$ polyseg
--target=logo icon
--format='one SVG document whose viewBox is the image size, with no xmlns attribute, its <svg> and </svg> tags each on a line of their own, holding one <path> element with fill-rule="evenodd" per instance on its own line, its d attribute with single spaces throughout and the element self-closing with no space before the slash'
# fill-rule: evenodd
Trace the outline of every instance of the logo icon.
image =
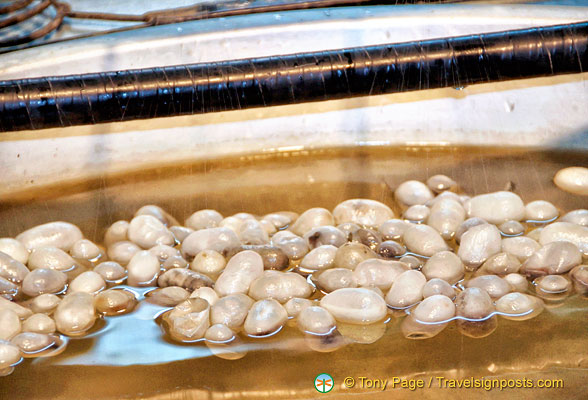
<svg viewBox="0 0 588 400">
<path fill-rule="evenodd" d="M 328 374 L 324 373 L 321 373 L 316 377 L 314 381 L 314 385 L 316 390 L 321 393 L 325 393 L 329 392 L 333 389 L 334 385 L 334 381 L 332 377 Z"/>
</svg>

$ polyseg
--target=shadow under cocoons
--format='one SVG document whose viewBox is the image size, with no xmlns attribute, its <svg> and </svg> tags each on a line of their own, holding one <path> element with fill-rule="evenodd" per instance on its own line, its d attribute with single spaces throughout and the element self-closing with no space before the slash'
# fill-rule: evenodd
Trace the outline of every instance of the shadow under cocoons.
<svg viewBox="0 0 588 400">
<path fill-rule="evenodd" d="M 335 328 L 326 334 L 318 334 L 304 333 L 304 339 L 305 343 L 311 350 L 322 353 L 328 353 L 333 352 L 351 343 L 351 341 L 344 336 Z"/>
<path fill-rule="evenodd" d="M 410 313 L 401 323 L 401 329 L 404 336 L 408 339 L 430 339 L 438 334 L 448 326 L 448 322 L 434 323 L 423 323 L 419 321 Z"/>
<path fill-rule="evenodd" d="M 456 319 L 456 325 L 460 333 L 466 336 L 473 338 L 482 338 L 491 335 L 496 329 L 498 325 L 498 319 L 496 315 L 493 315 L 489 317 L 482 320 L 476 321 L 464 319 Z"/>
</svg>

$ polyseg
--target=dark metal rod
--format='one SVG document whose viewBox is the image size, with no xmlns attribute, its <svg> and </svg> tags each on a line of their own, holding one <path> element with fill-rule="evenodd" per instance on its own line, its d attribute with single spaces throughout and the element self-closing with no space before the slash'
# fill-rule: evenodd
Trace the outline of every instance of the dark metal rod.
<svg viewBox="0 0 588 400">
<path fill-rule="evenodd" d="M 588 22 L 571 24 L 376 46 L 211 63 L 92 74 L 37 78 L 0 82 L 0 131 L 12 131 L 204 113 L 335 99 L 447 87 L 460 87 L 472 84 L 583 72 L 583 66 L 588 66 Z"/>
</svg>

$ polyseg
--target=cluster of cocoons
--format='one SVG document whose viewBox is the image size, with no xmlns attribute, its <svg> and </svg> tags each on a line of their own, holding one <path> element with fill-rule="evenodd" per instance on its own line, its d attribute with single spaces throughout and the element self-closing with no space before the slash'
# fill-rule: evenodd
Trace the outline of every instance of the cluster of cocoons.
<svg viewBox="0 0 588 400">
<path fill-rule="evenodd" d="M 349 199 L 332 209 L 312 208 L 300 214 L 286 210 L 258 216 L 242 212 L 228 217 L 210 209 L 195 211 L 182 224 L 158 206 L 148 205 L 139 209 L 130 221 L 117 221 L 107 228 L 102 245 L 86 239 L 79 228 L 68 222 L 52 222 L 34 227 L 13 238 L 0 238 L 0 374 L 8 375 L 23 357 L 51 356 L 64 350 L 68 337 L 88 334 L 99 319 L 131 312 L 141 304 L 131 287 L 146 288 L 144 300 L 162 307 L 156 321 L 170 339 L 182 343 L 203 342 L 219 357 L 233 360 L 244 356 L 242 339 L 275 336 L 286 324 L 299 329 L 309 347 L 316 351 L 332 351 L 348 343 L 372 343 L 384 335 L 388 321 L 400 319 L 401 330 L 408 339 L 432 338 L 452 322 L 464 336 L 485 337 L 496 329 L 499 317 L 517 320 L 531 319 L 546 307 L 557 306 L 576 291 L 583 297 L 588 293 L 588 210 L 578 209 L 561 216 L 555 205 L 541 199 L 525 203 L 516 193 L 505 191 L 469 196 L 458 192 L 456 181 L 439 174 L 424 182 L 410 180 L 395 188 L 396 204 L 388 205 L 369 199 Z"/>
</svg>

